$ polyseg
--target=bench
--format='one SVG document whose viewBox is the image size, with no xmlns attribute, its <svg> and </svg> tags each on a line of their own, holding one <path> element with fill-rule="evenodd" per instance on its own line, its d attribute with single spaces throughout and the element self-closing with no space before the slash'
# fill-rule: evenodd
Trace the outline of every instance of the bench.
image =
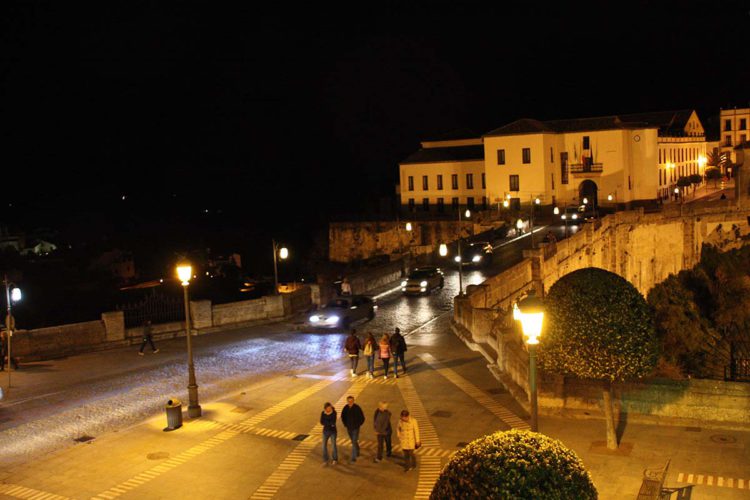
<svg viewBox="0 0 750 500">
<path fill-rule="evenodd" d="M 664 467 L 656 469 L 648 469 L 644 470 L 642 483 L 636 500 L 666 500 L 670 498 L 671 494 L 669 491 L 663 492 L 663 487 L 671 460 L 668 460 Z"/>
</svg>

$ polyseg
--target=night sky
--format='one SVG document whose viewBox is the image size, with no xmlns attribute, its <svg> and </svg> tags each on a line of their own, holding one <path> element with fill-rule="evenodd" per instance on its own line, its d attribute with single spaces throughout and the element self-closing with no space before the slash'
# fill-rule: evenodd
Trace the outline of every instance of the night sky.
<svg viewBox="0 0 750 500">
<path fill-rule="evenodd" d="M 704 120 L 723 106 L 746 106 L 750 98 L 750 66 L 747 55 L 750 31 L 748 2 L 663 3 L 630 1 L 579 7 L 565 1 L 552 8 L 536 2 L 520 2 L 529 7 L 508 7 L 509 2 L 422 3 L 388 2 L 326 4 L 303 7 L 287 2 L 263 9 L 248 1 L 240 8 L 221 6 L 222 2 L 102 2 L 73 6 L 74 2 L 3 2 L 0 8 L 0 124 L 3 200 L 0 220 L 8 225 L 90 226 L 158 240 L 165 224 L 190 240 L 192 228 L 209 227 L 230 247 L 234 238 L 290 237 L 322 226 L 331 213 L 360 212 L 377 205 L 379 197 L 393 195 L 398 162 L 418 147 L 420 139 L 462 128 L 482 133 L 521 117 L 548 119 L 696 107 Z"/>
</svg>

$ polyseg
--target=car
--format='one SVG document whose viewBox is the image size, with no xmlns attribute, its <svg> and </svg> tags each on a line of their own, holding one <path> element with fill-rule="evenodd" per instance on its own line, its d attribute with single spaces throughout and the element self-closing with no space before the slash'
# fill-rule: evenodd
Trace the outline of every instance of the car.
<svg viewBox="0 0 750 500">
<path fill-rule="evenodd" d="M 432 290 L 436 288 L 443 288 L 444 284 L 444 275 L 442 271 L 439 267 L 432 266 L 416 267 L 409 275 L 406 280 L 402 280 L 401 287 L 402 293 L 406 295 L 417 294 L 427 294 Z"/>
<path fill-rule="evenodd" d="M 461 256 L 455 255 L 454 260 L 458 265 L 459 261 L 463 266 L 479 266 L 491 263 L 493 254 L 493 247 L 488 241 L 483 241 L 481 242 L 472 242 L 462 248 L 461 252 Z"/>
<path fill-rule="evenodd" d="M 356 295 L 350 296 L 340 296 L 332 300 L 321 309 L 310 314 L 308 318 L 308 326 L 319 328 L 342 328 L 347 329 L 354 323 L 363 319 L 373 319 L 377 308 L 375 300 L 371 297 Z"/>
</svg>

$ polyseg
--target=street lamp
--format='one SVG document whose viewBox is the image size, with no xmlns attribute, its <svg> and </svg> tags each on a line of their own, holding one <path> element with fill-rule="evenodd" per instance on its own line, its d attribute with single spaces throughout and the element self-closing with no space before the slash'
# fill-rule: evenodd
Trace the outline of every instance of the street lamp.
<svg viewBox="0 0 750 500">
<path fill-rule="evenodd" d="M 278 290 L 278 264 L 277 262 L 279 258 L 283 260 L 287 259 L 289 255 L 289 250 L 285 247 L 279 247 L 279 244 L 272 240 L 274 260 L 274 274 L 275 282 L 274 294 L 278 295 L 279 291 Z"/>
<path fill-rule="evenodd" d="M 538 432 L 538 414 L 537 395 L 536 372 L 536 348 L 538 344 L 542 329 L 544 316 L 544 305 L 542 300 L 536 297 L 534 290 L 530 290 L 527 296 L 514 305 L 513 315 L 514 319 L 521 322 L 523 334 L 525 336 L 529 354 L 529 392 L 531 412 L 531 432 Z"/>
<path fill-rule="evenodd" d="M 462 213 L 460 208 L 458 212 L 459 232 L 459 236 L 458 240 L 457 245 L 458 254 L 456 258 L 458 262 L 459 266 L 459 296 L 463 295 L 462 267 L 462 261 L 461 242 L 462 238 L 461 233 L 461 225 L 462 219 L 461 217 Z M 471 213 L 469 209 L 467 209 L 464 214 L 467 219 L 471 217 Z"/>
<path fill-rule="evenodd" d="M 176 271 L 183 287 L 186 333 L 188 356 L 188 373 L 189 377 L 188 390 L 189 401 L 188 412 L 189 417 L 194 418 L 200 417 L 202 412 L 198 400 L 198 386 L 196 381 L 192 350 L 188 288 L 190 280 L 192 276 L 192 266 L 188 263 L 184 262 L 177 265 Z"/>
<path fill-rule="evenodd" d="M 411 222 L 407 222 L 405 226 L 406 231 L 411 232 L 413 228 Z"/>
<path fill-rule="evenodd" d="M 447 246 L 445 243 L 441 243 L 439 247 L 439 254 L 442 258 L 443 257 L 447 256 L 448 252 Z"/>
<path fill-rule="evenodd" d="M 7 275 L 4 275 L 4 281 L 6 296 L 7 311 L 6 320 L 7 339 L 8 375 L 8 387 L 10 390 L 11 384 L 11 374 L 13 362 L 12 353 L 12 338 L 15 327 L 15 322 L 12 313 L 12 304 L 21 300 L 22 296 L 21 290 L 13 283 L 8 281 Z M 4 366 L 4 359 L 0 359 L 0 367 Z"/>
<path fill-rule="evenodd" d="M 560 212 L 558 207 L 556 205 L 553 210 L 554 215 L 558 215 L 559 213 Z"/>
</svg>

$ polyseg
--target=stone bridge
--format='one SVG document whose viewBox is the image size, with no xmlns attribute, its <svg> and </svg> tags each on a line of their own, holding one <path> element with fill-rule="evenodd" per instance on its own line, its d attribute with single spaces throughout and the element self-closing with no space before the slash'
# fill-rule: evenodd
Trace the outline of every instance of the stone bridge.
<svg viewBox="0 0 750 500">
<path fill-rule="evenodd" d="M 483 353 L 489 362 L 488 366 L 505 385 L 514 390 L 519 400 L 524 400 L 528 379 L 528 359 L 518 327 L 512 319 L 511 310 L 513 303 L 532 288 L 542 297 L 558 279 L 576 270 L 587 267 L 598 267 L 615 273 L 630 281 L 645 297 L 652 288 L 670 275 L 692 267 L 699 262 L 703 244 L 713 245 L 724 251 L 741 246 L 750 236 L 750 209 L 738 209 L 729 202 L 700 205 L 671 206 L 661 212 L 645 214 L 643 210 L 618 212 L 592 224 L 586 224 L 574 235 L 560 242 L 540 245 L 537 249 L 524 251 L 524 261 L 478 285 L 468 287 L 466 296 L 454 300 L 454 330 L 470 347 Z M 564 404 L 548 393 L 547 404 L 558 407 Z M 540 406 L 546 399 L 542 393 Z"/>
</svg>

